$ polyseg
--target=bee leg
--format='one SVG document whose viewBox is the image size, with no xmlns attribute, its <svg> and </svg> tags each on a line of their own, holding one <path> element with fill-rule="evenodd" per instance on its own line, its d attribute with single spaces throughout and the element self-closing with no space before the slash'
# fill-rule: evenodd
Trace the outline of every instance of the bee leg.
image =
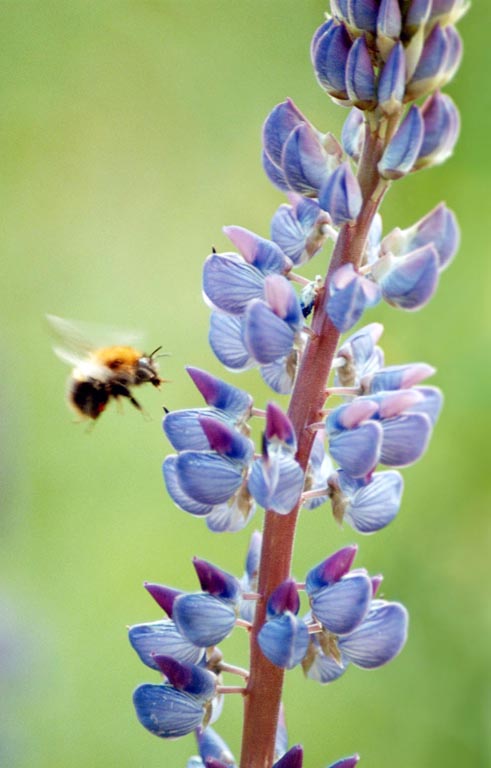
<svg viewBox="0 0 491 768">
<path fill-rule="evenodd" d="M 147 419 L 149 418 L 145 411 L 138 401 L 133 396 L 130 390 L 124 385 L 119 383 L 112 385 L 111 390 L 111 395 L 118 401 L 118 397 L 126 397 L 136 409 L 140 411 Z"/>
</svg>

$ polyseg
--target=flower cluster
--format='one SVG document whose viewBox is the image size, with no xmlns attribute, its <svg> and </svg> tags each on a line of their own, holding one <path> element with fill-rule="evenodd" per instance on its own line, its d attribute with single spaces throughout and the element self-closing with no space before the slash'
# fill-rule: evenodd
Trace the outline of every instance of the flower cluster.
<svg viewBox="0 0 491 768">
<path fill-rule="evenodd" d="M 407 638 L 408 615 L 404 605 L 376 597 L 382 577 L 352 566 L 357 546 L 346 546 L 309 570 L 303 584 L 292 578 L 290 571 L 297 514 L 329 501 L 336 521 L 366 535 L 388 526 L 400 509 L 404 481 L 398 470 L 417 461 L 425 452 L 442 406 L 442 392 L 425 382 L 436 372 L 427 362 L 387 365 L 379 342 L 384 326 L 374 321 L 352 331 L 365 312 L 382 300 L 396 308 L 414 312 L 427 304 L 460 245 L 456 215 L 442 202 L 413 225 L 384 233 L 379 207 L 391 184 L 410 174 L 443 162 L 452 152 L 459 133 L 459 116 L 452 99 L 440 91 L 458 69 L 463 46 L 454 25 L 467 9 L 467 0 L 331 0 L 331 13 L 312 37 L 311 56 L 316 80 L 334 102 L 349 109 L 340 138 L 317 129 L 289 98 L 273 109 L 263 125 L 263 167 L 271 182 L 289 197 L 272 216 L 269 239 L 236 225 L 223 228 L 234 250 L 208 255 L 203 269 L 203 295 L 211 310 L 209 346 L 226 369 L 241 371 L 255 367 L 274 393 L 291 396 L 287 414 L 273 401 L 262 411 L 247 392 L 195 367 L 187 369 L 206 406 L 167 413 L 162 427 L 175 452 L 164 460 L 163 473 L 169 495 L 181 510 L 204 519 L 211 532 L 240 531 L 261 506 L 265 511 L 264 535 L 252 533 L 244 577 L 240 579 L 203 560 L 194 560 L 202 591 L 187 593 L 154 583 L 145 586 L 168 617 L 129 628 L 130 642 L 144 663 L 164 676 L 160 683 L 139 686 L 133 695 L 137 716 L 148 731 L 165 738 L 196 732 L 200 756 L 190 759 L 189 768 L 220 768 L 237 764 L 223 741 L 209 725 L 219 717 L 225 693 L 252 694 L 262 674 L 301 665 L 307 678 L 326 684 L 340 678 L 351 664 L 369 670 L 387 663 L 401 651 Z M 275 675 L 265 703 L 256 697 L 244 716 L 244 743 L 248 767 L 302 768 L 302 748 L 298 745 L 288 750 L 281 707 L 282 676 Z M 245 670 L 225 663 L 218 647 L 239 624 L 250 632 L 250 666 Z M 325 278 L 308 279 L 296 271 L 329 248 L 332 252 Z M 238 673 L 247 683 L 237 688 L 223 686 L 223 673 Z M 264 419 L 260 445 L 254 446 L 250 419 Z M 334 763 L 330 768 L 353 768 L 359 758 L 355 755 Z M 309 605 L 301 615 L 301 592 Z"/>
<path fill-rule="evenodd" d="M 222 685 L 223 672 L 236 672 L 247 679 L 247 672 L 225 663 L 218 645 L 228 637 L 236 625 L 249 627 L 258 595 L 254 591 L 262 537 L 256 531 L 251 538 L 244 576 L 241 580 L 206 561 L 195 558 L 194 564 L 202 591 L 189 593 L 149 582 L 145 587 L 168 617 L 154 622 L 135 625 L 129 628 L 129 641 L 144 664 L 163 674 L 163 683 L 139 685 L 134 694 L 134 705 L 140 722 L 155 735 L 168 738 L 186 734 L 216 721 L 222 711 L 223 695 L 228 689 Z M 401 604 L 374 598 L 383 578 L 379 575 L 370 578 L 365 569 L 350 569 L 357 552 L 357 545 L 351 545 L 338 551 L 310 570 L 303 585 L 291 579 L 284 581 L 270 596 L 267 606 L 267 619 L 257 637 L 262 653 L 276 666 L 289 670 L 301 663 L 307 677 L 322 683 L 332 682 L 341 676 L 350 664 L 369 670 L 384 665 L 399 653 L 406 641 L 408 617 L 406 609 Z M 298 616 L 300 608 L 299 589 L 305 590 L 311 610 L 302 618 Z"/>
</svg>

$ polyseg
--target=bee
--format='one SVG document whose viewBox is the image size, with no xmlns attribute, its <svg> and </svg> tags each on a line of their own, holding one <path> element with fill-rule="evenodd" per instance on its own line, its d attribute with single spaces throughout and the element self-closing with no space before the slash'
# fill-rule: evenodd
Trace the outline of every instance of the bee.
<svg viewBox="0 0 491 768">
<path fill-rule="evenodd" d="M 115 334 L 119 342 L 108 346 L 97 346 L 88 342 L 75 323 L 49 314 L 47 318 L 56 339 L 54 351 L 59 358 L 73 367 L 69 380 L 67 396 L 69 404 L 81 418 L 94 420 L 98 418 L 112 399 L 127 398 L 137 410 L 143 411 L 142 407 L 132 394 L 132 389 L 145 383 L 149 383 L 158 388 L 165 380 L 160 377 L 156 357 L 161 345 L 149 354 L 144 353 L 128 343 L 122 343 L 122 333 Z"/>
</svg>

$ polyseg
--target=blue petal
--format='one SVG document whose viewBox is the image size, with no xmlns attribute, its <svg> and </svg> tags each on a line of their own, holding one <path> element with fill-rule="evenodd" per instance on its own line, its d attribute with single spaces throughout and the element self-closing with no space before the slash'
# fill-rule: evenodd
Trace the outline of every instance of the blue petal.
<svg viewBox="0 0 491 768">
<path fill-rule="evenodd" d="M 220 643 L 234 629 L 236 618 L 236 612 L 230 601 L 226 601 L 205 593 L 181 594 L 175 600 L 173 607 L 173 618 L 179 631 L 191 642 L 199 646 L 208 647 Z"/>
<path fill-rule="evenodd" d="M 266 384 L 274 391 L 280 394 L 291 394 L 295 378 L 298 361 L 297 351 L 293 350 L 288 357 L 282 358 L 266 365 L 261 366 L 259 370 L 262 377 Z"/>
<path fill-rule="evenodd" d="M 223 739 L 210 726 L 203 729 L 200 729 L 196 735 L 201 759 L 206 762 L 210 758 L 220 761 L 232 767 L 236 765 L 229 748 Z"/>
<path fill-rule="evenodd" d="M 255 506 L 254 501 L 248 493 L 239 488 L 239 492 L 232 498 L 231 502 L 227 502 L 214 507 L 211 512 L 207 517 L 206 524 L 209 529 L 214 532 L 236 532 L 243 529 L 251 519 L 255 512 Z"/>
<path fill-rule="evenodd" d="M 329 439 L 329 449 L 332 457 L 346 472 L 354 477 L 363 477 L 373 470 L 379 461 L 383 435 L 382 427 L 379 423 L 367 422 L 356 428 L 338 434 Z"/>
<path fill-rule="evenodd" d="M 397 260 L 394 268 L 380 280 L 383 296 L 386 301 L 394 306 L 410 311 L 419 309 L 431 299 L 437 287 L 439 275 L 439 266 L 438 253 L 431 243 Z"/>
<path fill-rule="evenodd" d="M 291 456 L 283 454 L 267 460 L 259 459 L 254 462 L 248 483 L 249 490 L 255 499 L 263 508 L 274 511 L 280 514 L 288 514 L 295 506 L 303 489 L 304 475 L 299 465 Z"/>
<path fill-rule="evenodd" d="M 243 322 L 241 318 L 216 312 L 212 312 L 210 320 L 210 325 L 209 342 L 212 349 L 216 356 L 223 365 L 234 370 L 244 370 L 251 367 L 255 364 L 253 359 L 250 356 L 243 342 Z"/>
<path fill-rule="evenodd" d="M 206 403 L 218 411 L 224 412 L 228 415 L 241 419 L 249 416 L 253 402 L 252 396 L 247 392 L 222 380 L 215 377 L 203 370 L 188 365 L 186 369 L 188 373 L 204 398 Z"/>
<path fill-rule="evenodd" d="M 443 405 L 443 396 L 441 391 L 436 387 L 431 387 L 416 387 L 417 391 L 421 393 L 424 397 L 422 401 L 410 407 L 411 412 L 420 412 L 426 414 L 430 419 L 433 425 L 436 423 Z"/>
<path fill-rule="evenodd" d="M 201 724 L 204 714 L 203 705 L 193 697 L 175 689 L 169 685 L 159 685 L 145 684 L 140 686 L 134 691 L 133 700 L 137 716 L 141 724 L 154 735 L 164 738 L 176 738 L 192 732 Z"/>
<path fill-rule="evenodd" d="M 184 451 L 176 458 L 176 469 L 178 481 L 184 493 L 202 504 L 210 504 L 215 505 L 226 501 L 233 496 L 242 483 L 243 475 L 241 466 L 213 452 Z"/>
<path fill-rule="evenodd" d="M 371 533 L 381 529 L 390 523 L 399 511 L 403 488 L 403 478 L 396 470 L 373 474 L 370 482 L 358 490 L 345 509 L 344 519 L 354 528 L 362 533 Z"/>
<path fill-rule="evenodd" d="M 347 98 L 345 83 L 346 62 L 351 44 L 351 40 L 344 25 L 332 24 L 318 39 L 313 52 L 313 62 L 316 76 L 321 86 L 325 88 L 327 92 L 341 98 Z"/>
<path fill-rule="evenodd" d="M 352 102 L 357 103 L 360 107 L 365 108 L 375 103 L 375 75 L 371 61 L 365 37 L 363 36 L 356 39 L 350 50 L 347 61 L 346 72 L 346 83 L 348 95 Z"/>
<path fill-rule="evenodd" d="M 354 106 L 350 111 L 343 125 L 341 136 L 342 146 L 347 154 L 356 161 L 359 159 L 364 136 L 364 122 L 363 113 Z"/>
<path fill-rule="evenodd" d="M 356 574 L 348 574 L 335 583 L 316 592 L 311 598 L 311 606 L 313 614 L 325 628 L 337 635 L 346 634 L 353 631 L 364 619 L 368 611 L 372 596 L 372 586 L 370 578 L 366 575 L 358 573 Z"/>
<path fill-rule="evenodd" d="M 408 614 L 404 606 L 398 603 L 390 603 L 380 600 L 374 600 L 370 611 L 365 621 L 352 633 L 339 639 L 339 646 L 346 658 L 357 666 L 368 669 L 376 668 L 392 660 L 403 648 L 407 638 Z"/>
<path fill-rule="evenodd" d="M 340 332 L 345 332 L 354 326 L 361 317 L 366 308 L 373 306 L 380 300 L 382 293 L 379 287 L 374 283 L 369 281 L 361 276 L 356 275 L 352 281 L 343 288 L 335 291 L 329 298 L 326 307 L 328 315 L 335 326 Z"/>
<path fill-rule="evenodd" d="M 288 193 L 290 189 L 282 169 L 277 165 L 271 161 L 267 154 L 263 150 L 262 155 L 262 162 L 264 171 L 271 182 L 282 191 Z"/>
<path fill-rule="evenodd" d="M 424 453 L 428 445 L 432 430 L 432 424 L 430 419 L 425 413 L 411 413 L 394 418 L 382 421 L 383 433 L 383 438 L 380 456 L 380 462 L 386 465 L 399 467 L 406 466 L 418 460 Z"/>
<path fill-rule="evenodd" d="M 293 346 L 295 335 L 293 331 L 287 323 L 281 319 L 270 309 L 266 303 L 259 300 L 256 300 L 250 303 L 245 318 L 244 341 L 249 354 L 261 364 L 268 364 L 287 356 L 290 352 Z"/>
<path fill-rule="evenodd" d="M 181 487 L 177 473 L 176 466 L 177 455 L 168 455 L 164 461 L 162 469 L 167 490 L 174 503 L 183 510 L 191 514 L 198 516 L 204 516 L 210 513 L 213 509 L 213 505 L 200 503 L 186 494 Z"/>
<path fill-rule="evenodd" d="M 230 424 L 230 420 L 217 409 L 197 409 L 186 409 L 169 412 L 164 418 L 163 423 L 164 431 L 173 448 L 179 451 L 187 449 L 200 450 L 209 450 L 210 446 L 199 420 L 200 416 L 209 416 L 225 424 Z"/>
<path fill-rule="evenodd" d="M 391 114 L 400 108 L 404 96 L 406 77 L 406 69 L 404 49 L 402 43 L 398 42 L 392 49 L 384 66 L 381 72 L 378 87 L 378 100 L 381 107 L 386 113 Z"/>
<path fill-rule="evenodd" d="M 176 627 L 175 622 L 167 618 L 159 621 L 134 625 L 129 628 L 129 639 L 130 643 L 144 664 L 153 669 L 159 669 L 154 660 L 154 655 L 165 655 L 174 657 L 177 661 L 196 664 L 202 659 L 205 651 L 205 647 L 198 647 L 183 636 Z"/>
<path fill-rule="evenodd" d="M 289 612 L 288 612 L 265 623 L 258 634 L 258 643 L 263 653 L 274 665 L 282 668 L 291 669 L 301 662 L 307 651 L 309 643 L 309 635 L 307 627 L 303 620 Z"/>
<path fill-rule="evenodd" d="M 319 189 L 328 176 L 327 161 L 326 154 L 314 129 L 308 123 L 301 123 L 290 134 L 284 146 L 282 156 L 281 165 L 290 188 L 300 194 L 308 196 L 317 196 Z"/>
<path fill-rule="evenodd" d="M 381 160 L 378 165 L 378 170 L 383 177 L 389 179 L 396 179 L 408 173 L 412 168 L 418 156 L 424 136 L 424 122 L 418 107 L 413 105 L 387 146 Z"/>
<path fill-rule="evenodd" d="M 322 684 L 327 684 L 333 682 L 345 673 L 346 669 L 346 665 L 340 665 L 331 657 L 323 653 L 317 641 L 314 645 L 316 649 L 315 656 L 306 673 L 308 677 Z"/>
<path fill-rule="evenodd" d="M 223 311 L 235 315 L 243 314 L 249 301 L 263 296 L 264 278 L 260 271 L 246 262 L 240 257 L 235 254 L 212 254 L 206 259 L 203 270 L 203 291 L 212 304 Z"/>
<path fill-rule="evenodd" d="M 295 127 L 306 120 L 291 99 L 287 99 L 275 107 L 268 116 L 263 127 L 263 144 L 265 152 L 270 160 L 279 167 L 282 163 L 282 153 L 285 142 L 292 131 Z"/>
</svg>

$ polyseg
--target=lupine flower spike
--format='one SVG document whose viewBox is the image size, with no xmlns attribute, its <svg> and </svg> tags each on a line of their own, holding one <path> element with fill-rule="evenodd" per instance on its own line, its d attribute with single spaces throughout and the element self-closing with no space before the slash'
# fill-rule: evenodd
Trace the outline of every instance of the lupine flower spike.
<svg viewBox="0 0 491 768">
<path fill-rule="evenodd" d="M 442 274 L 458 251 L 459 231 L 455 214 L 442 202 L 413 222 L 385 231 L 379 209 L 388 190 L 409 175 L 443 162 L 453 153 L 461 123 L 456 105 L 443 89 L 459 68 L 463 47 L 455 25 L 469 5 L 463 0 L 331 0 L 330 12 L 314 34 L 310 49 L 313 73 L 324 94 L 347 111 L 339 141 L 324 125 L 316 126 L 290 98 L 275 106 L 266 118 L 262 130 L 262 165 L 270 182 L 287 197 L 272 215 L 270 233 L 259 234 L 234 224 L 223 228 L 231 246 L 204 258 L 202 291 L 210 310 L 209 344 L 218 361 L 234 373 L 255 368 L 272 392 L 266 405 L 238 386 L 193 366 L 186 369 L 205 403 L 166 414 L 162 428 L 174 452 L 166 457 L 162 468 L 167 491 L 176 506 L 213 532 L 239 532 L 253 519 L 264 528 L 252 532 L 242 578 L 198 557 L 193 561 L 200 588 L 190 592 L 154 582 L 144 584 L 162 614 L 129 628 L 130 644 L 156 680 L 137 687 L 133 697 L 137 718 L 151 733 L 166 739 L 195 733 L 199 755 L 190 758 L 188 768 L 303 768 L 303 746 L 289 746 L 281 696 L 287 670 L 301 666 L 309 684 L 329 684 L 341 678 L 349 668 L 375 669 L 395 659 L 407 643 L 409 611 L 393 597 L 377 597 L 383 577 L 353 565 L 360 543 L 328 553 L 298 581 L 290 571 L 298 516 L 328 505 L 336 524 L 350 527 L 354 536 L 374 534 L 411 510 L 401 510 L 405 467 L 419 461 L 428 448 L 444 400 L 440 390 L 426 381 L 437 373 L 428 362 L 385 361 L 375 307 L 383 301 L 398 310 L 419 311 L 434 297 Z M 237 761 L 212 725 L 218 721 L 226 695 L 237 692 L 245 700 L 241 759 Z M 246 631 L 251 652 L 245 665 L 224 657 L 228 635 Z M 355 768 L 359 755 L 325 757 L 331 768 Z M 305 278 L 298 270 L 315 258 L 316 278 Z M 319 514 L 319 539 L 324 541 L 329 520 Z M 225 685 L 223 677 L 234 673 L 240 684 Z"/>
</svg>

